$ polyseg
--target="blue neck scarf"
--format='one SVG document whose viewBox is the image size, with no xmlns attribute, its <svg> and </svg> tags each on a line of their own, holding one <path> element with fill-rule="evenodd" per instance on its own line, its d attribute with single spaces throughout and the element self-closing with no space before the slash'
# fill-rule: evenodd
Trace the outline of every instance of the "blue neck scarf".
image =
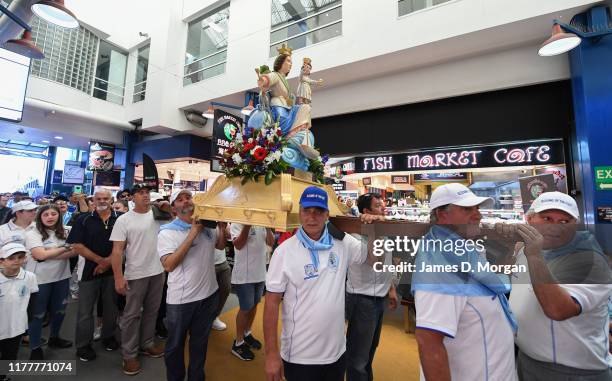
<svg viewBox="0 0 612 381">
<path fill-rule="evenodd" d="M 486 264 L 486 258 L 476 250 L 465 250 L 464 255 L 459 255 L 452 251 L 443 250 L 447 243 L 452 242 L 456 250 L 459 246 L 454 243 L 465 240 L 453 231 L 439 225 L 434 225 L 422 239 L 424 245 L 426 241 L 442 241 L 442 250 L 434 250 L 425 251 L 421 245 L 416 257 L 416 270 L 412 278 L 412 292 L 419 290 L 457 296 L 490 296 L 498 298 L 508 321 L 515 333 L 517 329 L 516 320 L 510 309 L 506 294 L 512 289 L 507 276 L 483 270 L 479 271 L 478 264 Z M 431 265 L 454 266 L 459 270 L 456 272 L 420 272 L 424 265 Z M 468 263 L 472 272 L 461 272 L 462 266 Z"/>
<path fill-rule="evenodd" d="M 301 226 L 296 232 L 296 236 L 301 243 L 309 250 L 313 266 L 315 267 L 315 271 L 318 271 L 319 265 L 318 251 L 325 251 L 330 249 L 333 245 L 333 237 L 329 234 L 328 229 L 326 225 L 322 234 L 319 240 L 315 241 L 308 237 L 308 236 Z"/>
<path fill-rule="evenodd" d="M 190 230 L 192 225 L 183 221 L 179 218 L 175 218 L 172 222 L 160 226 L 160 231 L 167 230 L 186 232 Z M 204 230 L 203 228 L 203 235 L 204 233 L 207 238 L 212 238 L 212 236 L 210 230 L 205 228 Z"/>
<path fill-rule="evenodd" d="M 596 253 L 605 257 L 605 255 L 601 247 L 594 236 L 589 231 L 578 231 L 570 242 L 563 246 L 552 250 L 543 250 L 542 253 L 544 258 L 547 262 L 559 257 L 579 252 L 591 252 Z"/>
</svg>

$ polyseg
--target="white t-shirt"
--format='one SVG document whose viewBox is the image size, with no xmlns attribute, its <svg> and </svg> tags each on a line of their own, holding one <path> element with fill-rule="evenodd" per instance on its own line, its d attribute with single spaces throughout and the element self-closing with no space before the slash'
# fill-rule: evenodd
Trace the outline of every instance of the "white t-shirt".
<svg viewBox="0 0 612 381">
<path fill-rule="evenodd" d="M 36 275 L 39 285 L 51 283 L 70 278 L 69 259 L 50 259 L 40 262 L 33 258 L 29 258 L 26 264 L 26 269 Z M 43 241 L 41 233 L 34 229 L 28 231 L 25 236 L 26 238 L 26 248 L 31 251 L 33 248 L 42 247 L 47 249 L 52 248 L 57 248 L 65 244 L 65 240 L 58 238 L 53 230 L 47 230 L 49 237 Z"/>
<path fill-rule="evenodd" d="M 215 260 L 214 264 L 216 265 L 221 264 L 227 261 L 226 253 L 224 249 L 220 250 L 219 249 L 215 249 Z"/>
<path fill-rule="evenodd" d="M 354 263 L 364 263 L 367 258 L 367 250 L 362 250 L 360 241 L 347 234 L 342 241 L 334 239 L 332 249 L 318 252 L 319 262 L 319 269 L 315 272 L 310 253 L 295 235 L 283 242 L 275 251 L 272 257 L 266 279 L 266 289 L 271 292 L 283 293 L 282 314 L 281 357 L 287 362 L 299 364 L 331 364 L 338 360 L 346 350 L 344 317 L 345 301 L 345 283 L 348 266 Z"/>
<path fill-rule="evenodd" d="M 147 213 L 139 213 L 132 210 L 120 216 L 116 221 L 110 237 L 110 241 L 127 241 L 125 253 L 125 268 L 124 275 L 126 280 L 131 280 L 140 279 L 161 274 L 163 270 L 157 251 L 157 242 L 160 223 L 154 219 L 152 210 Z"/>
<path fill-rule="evenodd" d="M 608 347 L 608 326 L 609 322 L 608 305 L 608 300 L 612 292 L 612 284 L 560 284 L 580 305 L 582 309 L 580 315 L 561 321 L 553 321 L 545 315 L 538 301 L 532 286 L 529 271 L 518 273 L 514 280 L 510 300 L 510 305 L 518 321 L 517 344 L 524 353 L 533 359 L 544 362 L 555 363 L 575 368 L 593 370 L 602 370 L 608 367 L 609 354 Z M 517 256 L 517 264 L 529 265 L 522 249 Z M 601 257 L 601 266 L 608 266 Z M 595 253 L 595 258 L 600 257 Z"/>
<path fill-rule="evenodd" d="M 447 351 L 450 371 L 452 380 L 477 380 L 514 381 L 517 377 L 515 368 L 514 345 L 514 335 L 498 298 L 493 298 L 489 296 L 456 296 L 417 290 L 415 294 L 416 320 L 417 328 L 427 329 L 437 331 L 445 335 L 443 342 Z M 420 379 L 425 380 L 422 368 Z"/>
<path fill-rule="evenodd" d="M 167 304 L 184 304 L 205 299 L 212 295 L 218 288 L 214 266 L 214 253 L 217 234 L 215 229 L 205 228 L 193 242 L 191 247 L 180 264 L 174 270 L 168 274 Z M 190 231 L 182 231 L 165 229 L 159 232 L 158 243 L 158 253 L 160 258 L 173 253 L 185 240 Z"/>
<path fill-rule="evenodd" d="M 33 223 L 31 224 L 25 229 L 17 225 L 12 220 L 7 223 L 0 226 L 0 247 L 6 244 L 11 243 L 19 243 L 25 246 L 25 234 L 26 232 L 35 228 L 35 224 Z"/>
<path fill-rule="evenodd" d="M 266 277 L 266 228 L 257 226 L 251 226 L 245 246 L 240 250 L 235 248 L 234 263 L 231 280 L 232 284 L 256 283 L 265 281 Z M 230 232 L 232 240 L 237 239 L 244 225 L 231 223 Z"/>
<path fill-rule="evenodd" d="M 2 311 L 2 317 L 0 320 L 0 340 L 13 338 L 24 333 L 28 327 L 28 323 L 27 308 L 31 293 L 36 293 L 38 290 L 36 275 L 28 271 L 21 269 L 16 277 L 12 278 L 7 278 L 0 271 L 0 311 Z"/>
<path fill-rule="evenodd" d="M 364 264 L 353 264 L 349 266 L 347 277 L 346 290 L 348 293 L 380 297 L 384 297 L 388 294 L 394 274 L 388 271 L 382 272 L 378 272 L 374 271 L 373 266 L 366 263 Z M 388 265 L 392 265 L 392 254 L 389 252 L 384 252 L 384 264 Z M 363 241 L 363 250 L 367 250 L 367 237 L 362 237 L 359 235 L 354 235 L 356 239 Z"/>
</svg>

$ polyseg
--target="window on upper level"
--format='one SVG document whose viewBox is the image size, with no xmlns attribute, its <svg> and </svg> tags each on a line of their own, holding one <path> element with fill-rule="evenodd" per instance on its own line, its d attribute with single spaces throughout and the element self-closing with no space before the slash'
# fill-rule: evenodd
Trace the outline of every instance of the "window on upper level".
<svg viewBox="0 0 612 381">
<path fill-rule="evenodd" d="M 183 85 L 187 85 L 199 82 L 205 79 L 224 73 L 226 64 L 230 10 L 229 2 L 222 6 L 189 23 L 186 53 L 185 58 Z"/>
<path fill-rule="evenodd" d="M 399 16 L 401 16 L 417 11 L 427 8 L 432 7 L 452 0 L 399 0 Z"/>
<path fill-rule="evenodd" d="M 44 51 L 45 56 L 44 60 L 32 60 L 31 75 L 60 83 L 82 91 L 91 94 L 94 66 L 99 39 L 96 35 L 82 26 L 76 29 L 68 29 L 53 25 L 35 16 L 31 20 L 33 43 Z"/>
<path fill-rule="evenodd" d="M 100 99 L 122 105 L 123 104 L 127 61 L 128 55 L 117 47 L 105 41 L 100 41 L 94 86 L 93 96 Z"/>
<path fill-rule="evenodd" d="M 342 0 L 272 0 L 272 6 L 270 42 L 270 56 L 277 56 L 277 48 L 284 44 L 294 49 L 299 49 L 338 36 L 342 35 Z"/>
<path fill-rule="evenodd" d="M 137 68 L 136 69 L 135 82 L 133 90 L 133 103 L 139 102 L 145 99 L 146 88 L 149 56 L 150 45 L 146 45 L 138 50 Z"/>
</svg>

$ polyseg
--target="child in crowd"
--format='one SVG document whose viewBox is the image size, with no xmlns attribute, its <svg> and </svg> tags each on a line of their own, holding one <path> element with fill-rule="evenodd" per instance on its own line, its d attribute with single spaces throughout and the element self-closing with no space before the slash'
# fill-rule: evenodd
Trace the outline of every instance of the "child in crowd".
<svg viewBox="0 0 612 381">
<path fill-rule="evenodd" d="M 31 294 L 39 292 L 35 274 L 25 270 L 22 267 L 26 260 L 26 248 L 20 243 L 10 243 L 3 246 L 0 250 L 0 310 L 2 314 L 0 321 L 0 360 L 16 360 L 21 338 L 28 326 L 27 308 Z M 7 380 L 6 376 L 0 374 L 0 381 Z"/>
</svg>

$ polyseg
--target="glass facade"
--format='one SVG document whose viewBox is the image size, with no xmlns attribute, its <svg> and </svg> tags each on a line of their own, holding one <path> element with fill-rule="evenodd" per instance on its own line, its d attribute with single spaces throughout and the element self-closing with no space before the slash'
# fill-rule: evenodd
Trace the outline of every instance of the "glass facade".
<svg viewBox="0 0 612 381">
<path fill-rule="evenodd" d="M 272 0 L 272 8 L 270 43 L 270 56 L 276 56 L 278 47 L 285 44 L 294 49 L 298 49 L 338 36 L 342 35 L 342 0 Z"/>
<path fill-rule="evenodd" d="M 133 90 L 133 103 L 139 102 L 145 99 L 147 77 L 149 56 L 150 45 L 148 45 L 143 47 L 138 50 L 138 55 L 136 73 L 135 78 L 135 82 Z"/>
<path fill-rule="evenodd" d="M 34 16 L 31 21 L 33 41 L 35 45 L 42 49 L 45 55 L 44 60 L 33 60 L 31 74 L 37 77 L 60 83 L 90 94 L 92 89 L 93 71 L 99 38 L 81 25 L 78 29 L 68 29 L 56 26 Z"/>
<path fill-rule="evenodd" d="M 226 64 L 230 10 L 228 3 L 219 8 L 189 23 L 187 45 L 185 59 L 183 85 L 187 85 L 199 82 L 205 79 L 224 73 Z"/>
<path fill-rule="evenodd" d="M 100 41 L 94 86 L 93 96 L 97 98 L 118 104 L 123 104 L 126 72 L 127 62 L 128 55 L 113 45 L 105 41 Z"/>
<path fill-rule="evenodd" d="M 405 15 L 410 13 L 441 4 L 445 3 L 452 0 L 399 0 L 399 16 Z"/>
</svg>

